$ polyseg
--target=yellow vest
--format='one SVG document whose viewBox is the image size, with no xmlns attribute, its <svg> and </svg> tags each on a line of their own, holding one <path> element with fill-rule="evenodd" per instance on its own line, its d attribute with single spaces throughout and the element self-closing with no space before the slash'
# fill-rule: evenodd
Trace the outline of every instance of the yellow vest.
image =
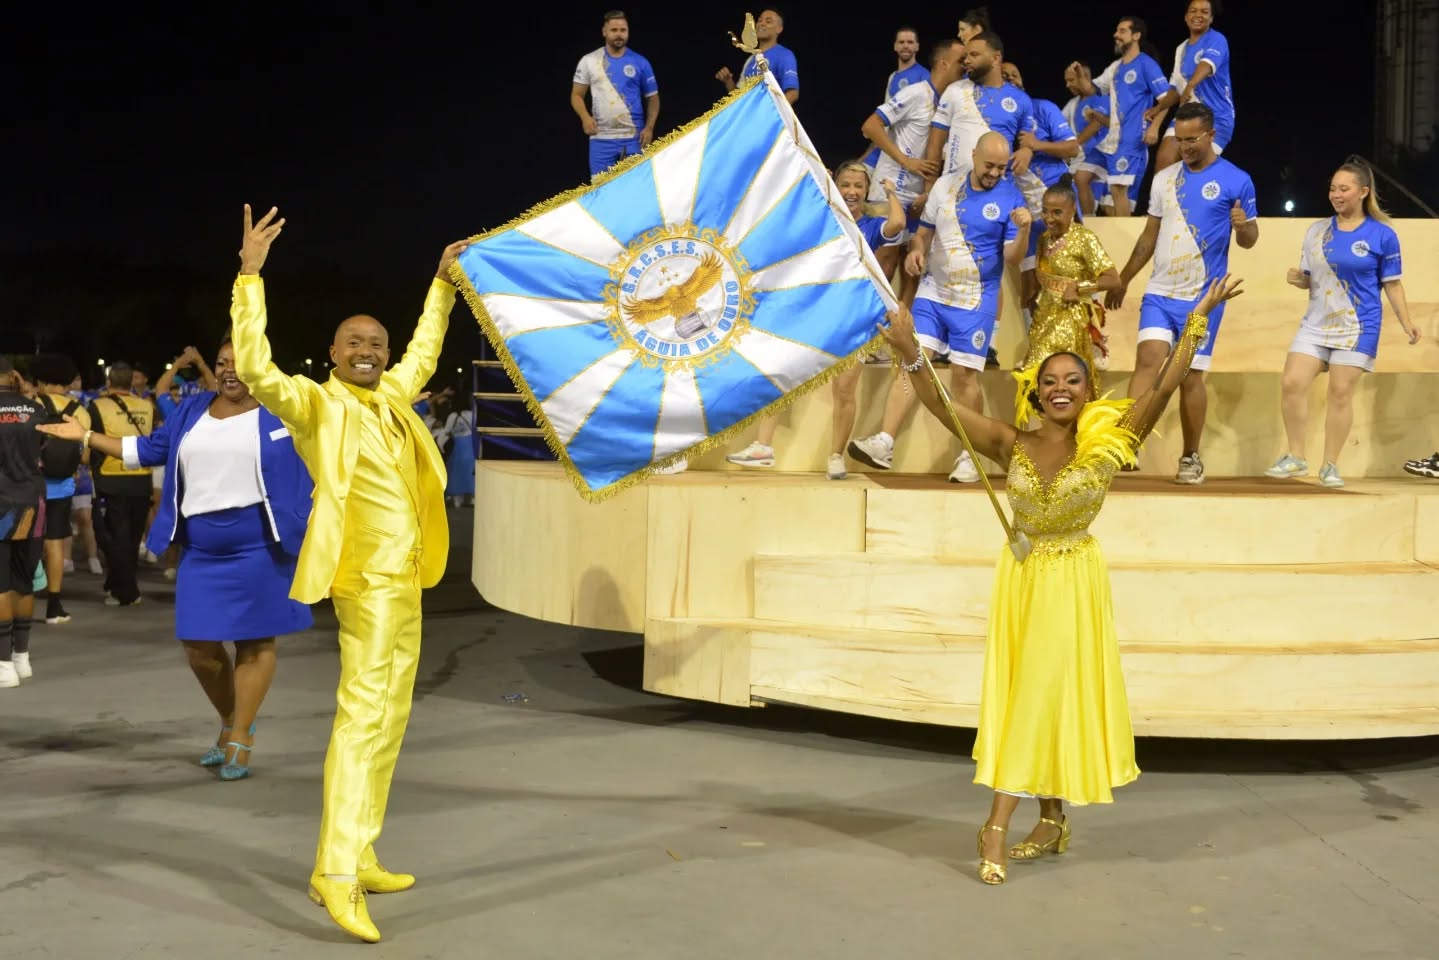
<svg viewBox="0 0 1439 960">
<path fill-rule="evenodd" d="M 155 408 L 150 400 L 126 394 L 118 395 L 106 392 L 91 403 L 91 430 L 113 437 L 148 436 L 155 426 Z M 92 448 L 91 457 L 92 474 L 97 483 L 124 478 L 134 478 L 129 485 L 135 486 L 135 495 L 149 495 L 151 469 L 146 467 L 127 469 L 122 459 L 102 456 Z M 138 483 L 139 479 L 144 481 L 143 487 Z"/>
</svg>

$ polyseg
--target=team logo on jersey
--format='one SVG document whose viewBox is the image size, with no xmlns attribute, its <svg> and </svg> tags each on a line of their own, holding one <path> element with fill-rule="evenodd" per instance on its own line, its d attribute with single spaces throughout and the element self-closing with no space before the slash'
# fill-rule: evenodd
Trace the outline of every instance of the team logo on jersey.
<svg viewBox="0 0 1439 960">
<path fill-rule="evenodd" d="M 633 79 L 636 75 L 636 70 L 633 64 L 626 64 L 623 68 L 623 72 L 626 77 Z"/>
<path fill-rule="evenodd" d="M 1221 186 L 1214 180 L 1210 180 L 1204 184 L 1201 190 L 1201 194 L 1205 200 L 1212 201 L 1219 198 L 1221 191 Z"/>
<path fill-rule="evenodd" d="M 906 79 L 900 79 L 898 82 L 898 86 L 901 90 L 909 85 L 909 81 Z"/>
<path fill-rule="evenodd" d="M 1122 173 L 1126 172 L 1129 166 L 1129 158 L 1120 157 L 1116 162 L 1116 167 L 1119 172 Z"/>
<path fill-rule="evenodd" d="M 1011 97 L 1004 97 L 1001 101 L 1000 105 L 1007 113 L 1014 113 L 1017 109 L 1017 102 Z"/>
<path fill-rule="evenodd" d="M 996 203 L 990 202 L 985 205 L 982 210 L 982 214 L 986 220 L 995 221 L 1000 219 L 1001 213 L 1000 206 Z"/>
<path fill-rule="evenodd" d="M 618 345 L 634 350 L 643 365 L 676 368 L 712 363 L 729 351 L 738 335 L 747 330 L 756 304 L 749 286 L 750 271 L 746 261 L 717 230 L 686 225 L 657 227 L 635 239 L 610 267 L 612 282 L 605 287 L 611 333 Z"/>
<path fill-rule="evenodd" d="M 1351 246 L 1351 251 L 1353 255 L 1359 258 L 1364 258 L 1368 256 L 1370 252 L 1370 247 L 1364 240 L 1356 240 Z"/>
<path fill-rule="evenodd" d="M 1137 78 L 1137 72 L 1130 68 L 1124 75 L 1123 81 L 1127 84 L 1133 84 Z"/>
<path fill-rule="evenodd" d="M 982 330 L 975 330 L 971 337 L 971 344 L 976 351 L 983 350 L 985 346 L 986 338 L 986 333 Z"/>
</svg>

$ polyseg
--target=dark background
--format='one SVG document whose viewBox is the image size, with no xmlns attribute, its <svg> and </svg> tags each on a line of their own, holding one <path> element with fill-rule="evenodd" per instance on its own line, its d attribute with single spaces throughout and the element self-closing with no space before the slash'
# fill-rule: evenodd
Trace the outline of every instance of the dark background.
<svg viewBox="0 0 1439 960">
<path fill-rule="evenodd" d="M 448 241 L 494 228 L 587 177 L 586 143 L 567 101 L 576 60 L 599 45 L 603 4 L 374 5 L 255 6 L 161 14 L 131 6 L 84 13 L 62 3 L 31 8 L 24 34 L 13 33 L 6 65 L 7 221 L 0 252 L 0 351 L 68 350 L 93 376 L 97 358 L 139 360 L 154 375 L 189 342 L 210 354 L 225 329 L 244 201 L 261 210 L 277 204 L 289 222 L 266 267 L 276 358 L 287 369 L 324 358 L 335 323 L 354 312 L 371 312 L 389 325 L 398 348 L 407 339 L 441 250 Z M 1230 40 L 1238 115 L 1236 140 L 1227 155 L 1252 174 L 1262 215 L 1278 216 L 1291 198 L 1300 217 L 1324 215 L 1328 174 L 1348 153 L 1372 150 L 1374 86 L 1372 2 L 1349 5 L 1341 18 L 1274 2 L 1234 3 L 1215 24 Z M 827 4 L 790 3 L 782 42 L 797 53 L 803 91 L 796 112 L 829 163 L 861 153 L 860 124 L 882 97 L 897 17 Z M 1098 73 L 1112 57 L 1112 31 L 1121 14 L 1145 16 L 1166 74 L 1184 30 L 1184 3 L 1055 3 L 991 4 L 1009 58 L 1021 66 L 1030 94 L 1065 103 L 1062 70 L 1072 59 L 1087 59 Z M 652 61 L 661 87 L 661 135 L 705 111 L 723 91 L 713 71 L 744 62 L 725 35 L 743 25 L 743 4 L 627 3 L 632 47 Z M 457 307 L 441 375 L 452 380 L 479 351 L 478 328 L 463 305 Z M 920 33 L 922 59 L 967 7 L 925 3 L 926 14 L 907 19 Z"/>
</svg>

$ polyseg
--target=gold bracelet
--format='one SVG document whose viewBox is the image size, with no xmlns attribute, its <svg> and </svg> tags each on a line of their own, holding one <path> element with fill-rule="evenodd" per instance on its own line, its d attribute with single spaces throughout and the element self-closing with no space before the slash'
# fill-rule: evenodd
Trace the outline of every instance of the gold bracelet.
<svg viewBox="0 0 1439 960">
<path fill-rule="evenodd" d="M 1099 287 L 1097 282 L 1081 282 L 1077 284 L 1077 291 L 1082 296 L 1088 296 L 1097 292 Z"/>
<path fill-rule="evenodd" d="M 87 429 L 84 434 L 82 440 L 82 450 L 88 452 L 90 445 L 90 440 L 94 430 Z"/>
<path fill-rule="evenodd" d="M 1207 335 L 1208 331 L 1209 319 L 1206 315 L 1191 311 L 1188 316 L 1184 334 L 1197 340 L 1203 340 Z"/>
</svg>

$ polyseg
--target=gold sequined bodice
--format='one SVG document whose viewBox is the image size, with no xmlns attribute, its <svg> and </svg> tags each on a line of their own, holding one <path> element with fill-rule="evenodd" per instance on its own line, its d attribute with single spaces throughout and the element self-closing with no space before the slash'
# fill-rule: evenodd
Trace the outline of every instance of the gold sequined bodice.
<svg viewBox="0 0 1439 960">
<path fill-rule="evenodd" d="M 1087 536 L 1088 528 L 1100 511 L 1117 467 L 1110 460 L 1091 458 L 1082 463 L 1077 456 L 1067 462 L 1047 486 L 1019 440 L 1014 446 L 1007 480 L 1006 493 L 1014 518 L 1014 525 L 1039 546 L 1039 541 L 1050 538 L 1067 539 Z"/>
</svg>

